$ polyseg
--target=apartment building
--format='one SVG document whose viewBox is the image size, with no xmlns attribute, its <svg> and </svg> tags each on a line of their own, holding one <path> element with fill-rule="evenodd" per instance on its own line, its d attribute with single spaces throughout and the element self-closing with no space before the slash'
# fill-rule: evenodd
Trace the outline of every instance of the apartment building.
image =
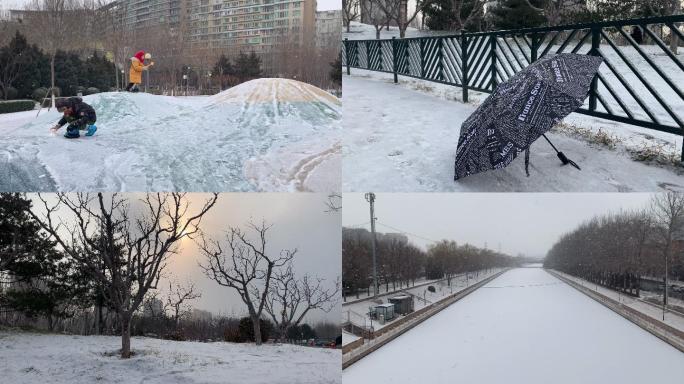
<svg viewBox="0 0 684 384">
<path fill-rule="evenodd" d="M 259 52 L 266 51 L 272 46 L 279 43 L 298 46 L 313 42 L 315 30 L 316 0 L 118 0 L 106 6 L 108 10 L 113 10 L 126 28 L 138 29 L 164 25 L 179 29 L 183 33 L 185 41 L 193 48 L 228 48 Z"/>
<path fill-rule="evenodd" d="M 334 46 L 340 42 L 342 37 L 342 10 L 328 10 L 326 11 L 322 11 L 316 12 L 316 24 L 315 28 L 316 30 L 315 34 L 316 38 L 315 43 L 318 48 Z"/>
</svg>

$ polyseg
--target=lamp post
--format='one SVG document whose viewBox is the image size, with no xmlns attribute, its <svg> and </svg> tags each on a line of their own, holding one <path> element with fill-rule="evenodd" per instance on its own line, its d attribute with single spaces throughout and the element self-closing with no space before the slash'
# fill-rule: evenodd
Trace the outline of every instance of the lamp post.
<svg viewBox="0 0 684 384">
<path fill-rule="evenodd" d="M 375 223 L 374 208 L 375 194 L 371 192 L 365 194 L 365 199 L 369 202 L 370 206 L 371 231 L 372 249 L 373 272 L 373 276 L 374 298 L 378 295 L 377 266 L 376 257 L 376 246 Z"/>
</svg>

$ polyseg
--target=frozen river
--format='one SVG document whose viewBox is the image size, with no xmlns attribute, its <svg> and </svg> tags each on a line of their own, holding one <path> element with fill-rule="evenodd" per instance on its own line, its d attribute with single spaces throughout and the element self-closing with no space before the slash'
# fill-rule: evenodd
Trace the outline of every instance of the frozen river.
<svg viewBox="0 0 684 384">
<path fill-rule="evenodd" d="M 539 268 L 520 268 L 508 272 L 343 371 L 343 383 L 392 383 L 523 383 L 527 384 L 566 383 L 681 383 L 684 376 L 684 354 Z"/>
</svg>

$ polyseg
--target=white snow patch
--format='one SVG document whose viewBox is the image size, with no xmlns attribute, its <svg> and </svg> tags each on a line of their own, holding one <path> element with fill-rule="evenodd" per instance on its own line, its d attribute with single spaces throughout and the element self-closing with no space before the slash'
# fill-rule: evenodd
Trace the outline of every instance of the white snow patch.
<svg viewBox="0 0 684 384">
<path fill-rule="evenodd" d="M 21 384 L 26 383 L 82 384 L 103 383 L 142 383 L 157 384 L 180 383 L 280 383 L 284 384 L 299 383 L 341 383 L 341 350 L 303 347 L 290 345 L 265 345 L 258 347 L 252 344 L 180 342 L 139 337 L 132 338 L 132 347 L 135 354 L 131 359 L 120 359 L 117 354 L 121 338 L 112 336 L 77 336 L 0 332 L 0 376 L 5 383 Z"/>
</svg>

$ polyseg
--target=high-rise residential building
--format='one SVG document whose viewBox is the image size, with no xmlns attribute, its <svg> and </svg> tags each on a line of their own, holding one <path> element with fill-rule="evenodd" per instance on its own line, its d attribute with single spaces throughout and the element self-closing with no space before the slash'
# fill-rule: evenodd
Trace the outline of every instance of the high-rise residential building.
<svg viewBox="0 0 684 384">
<path fill-rule="evenodd" d="M 313 36 L 315 32 L 315 22 L 316 0 L 186 0 L 190 2 L 188 8 L 189 22 L 188 34 L 190 43 L 194 47 L 209 48 L 235 48 L 257 52 L 266 50 L 270 47 L 279 43 L 300 46 L 313 42 Z"/>
<path fill-rule="evenodd" d="M 118 17 L 122 19 L 125 27 L 135 29 L 166 25 L 174 28 L 179 27 L 183 34 L 183 39 L 193 48 L 225 48 L 239 50 L 261 52 L 278 43 L 294 45 L 302 45 L 313 42 L 315 26 L 316 0 L 118 0 L 105 7 L 115 10 Z"/>
<path fill-rule="evenodd" d="M 315 34 L 316 38 L 315 43 L 317 47 L 328 47 L 337 46 L 341 40 L 342 28 L 342 10 L 328 10 L 316 12 L 316 29 Z"/>
</svg>

